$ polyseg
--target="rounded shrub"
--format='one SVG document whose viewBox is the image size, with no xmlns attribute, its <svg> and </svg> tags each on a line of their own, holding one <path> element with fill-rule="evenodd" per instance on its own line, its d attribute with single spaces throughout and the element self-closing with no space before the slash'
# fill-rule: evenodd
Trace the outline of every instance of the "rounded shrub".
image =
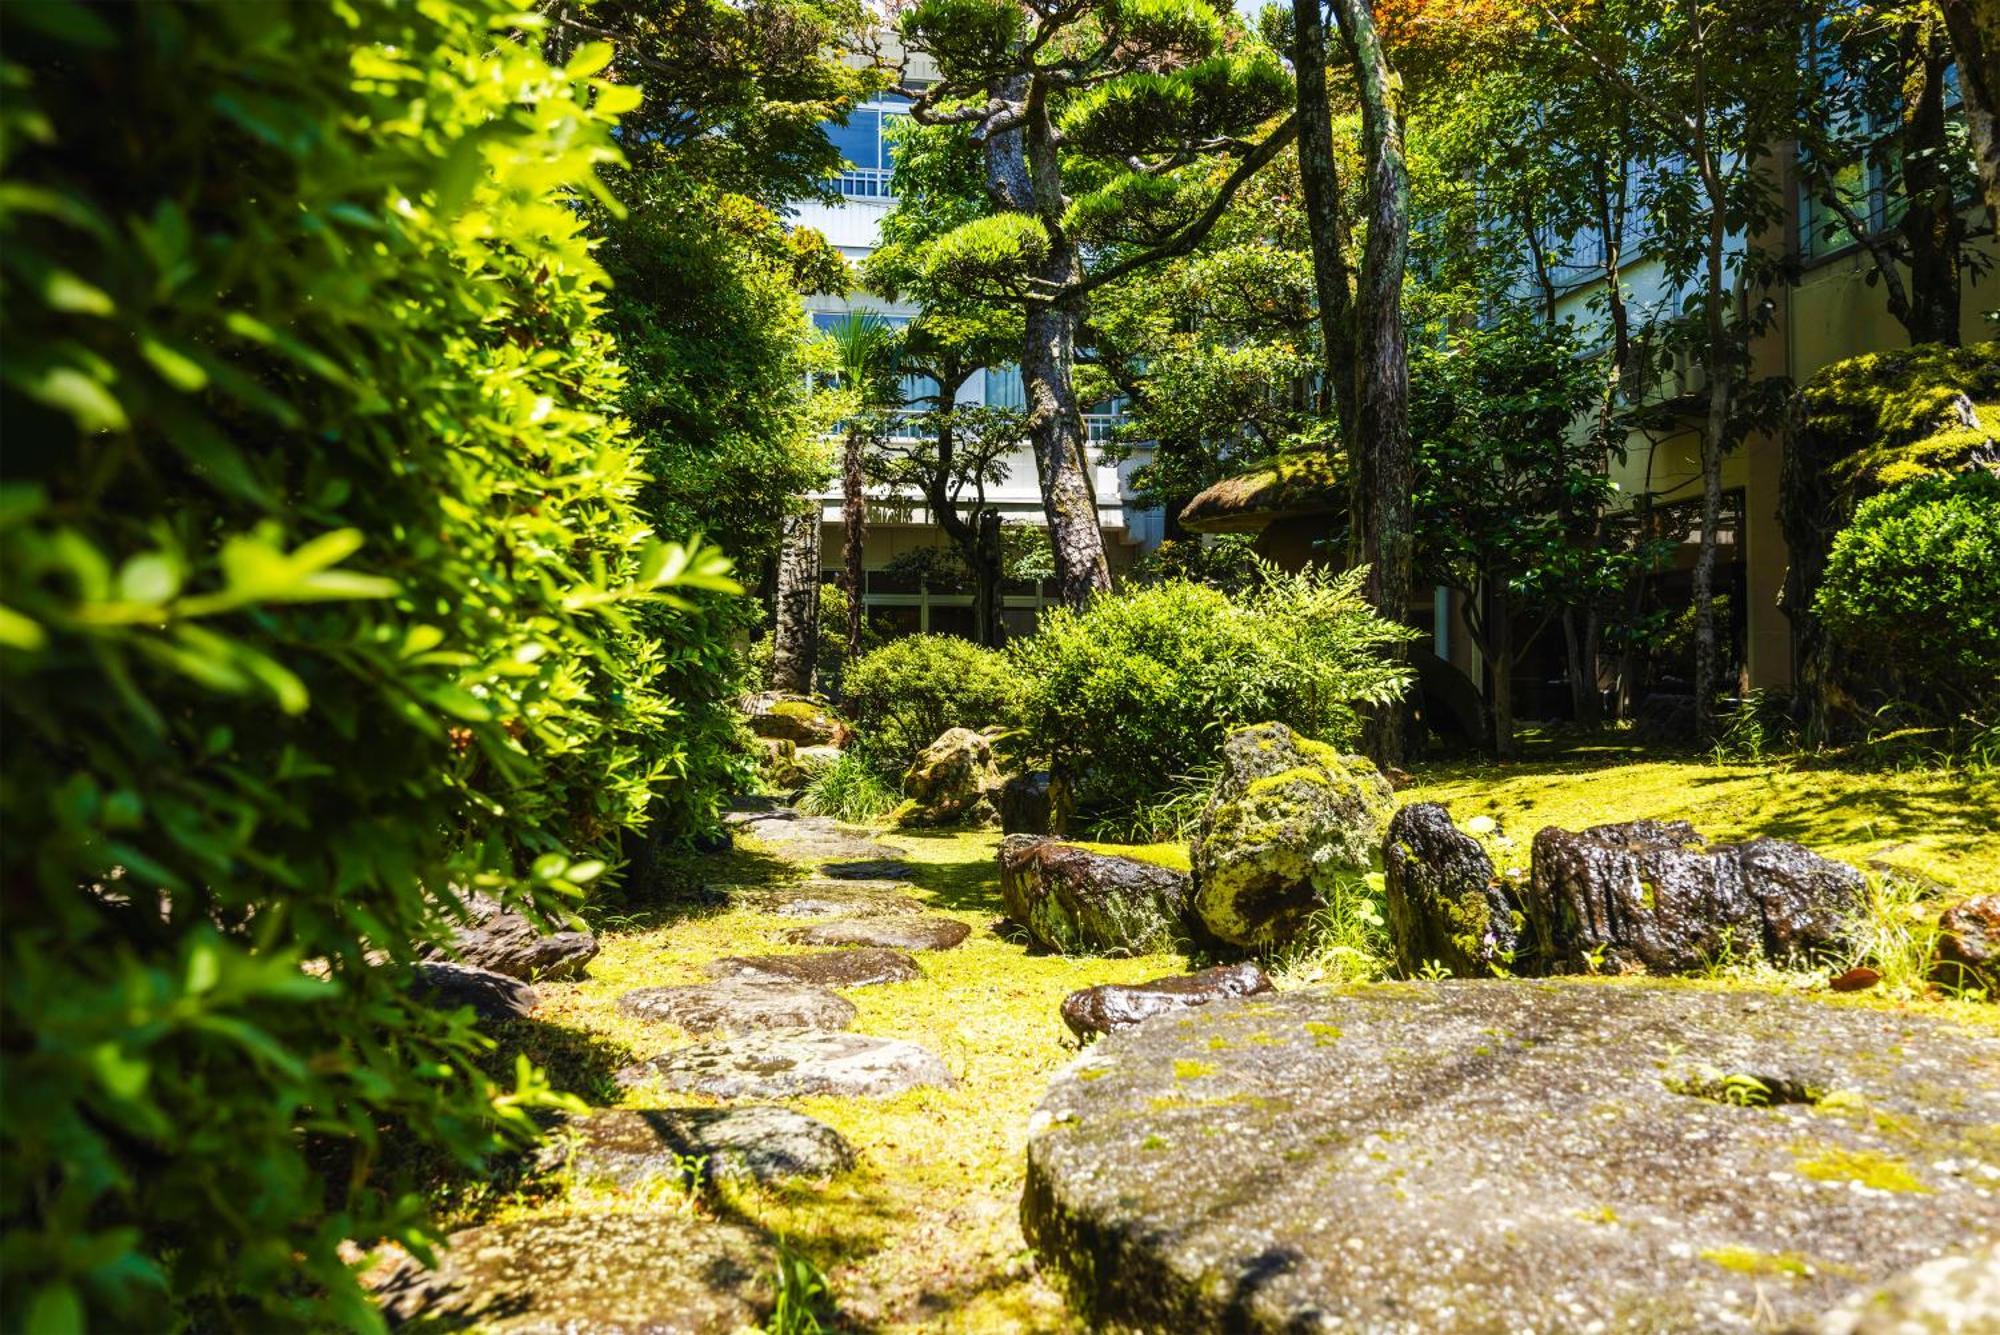
<svg viewBox="0 0 2000 1335">
<path fill-rule="evenodd" d="M 1018 675 L 1006 655 L 954 636 L 925 634 L 900 638 L 862 656 L 846 670 L 842 704 L 871 760 L 886 773 L 900 775 L 925 747 L 953 727 L 979 728 L 1011 724 L 1017 711 L 1020 692 Z"/>
<path fill-rule="evenodd" d="M 713 679 L 728 655 L 728 619 L 702 592 L 732 589 L 719 557 L 657 541 L 636 505 L 643 469 L 613 418 L 621 374 L 597 322 L 602 285 L 577 201 L 616 153 L 611 118 L 630 92 L 598 77 L 610 49 L 587 47 L 562 71 L 512 31 L 520 8 L 495 2 L 202 5 L 0 5 L 0 234 L 6 319 L 0 323 L 0 819 L 6 931 L 0 957 L 0 1329 L 380 1328 L 338 1249 L 344 1239 L 428 1245 L 421 1199 L 392 1164 L 469 1164 L 534 1132 L 528 1111 L 550 1094 L 525 1061 L 496 1086 L 490 1040 L 412 997 L 412 960 L 445 932 L 440 906 L 454 889 L 483 891 L 532 912 L 580 897 L 666 789 L 699 807 L 723 763 L 725 701 L 667 695 L 665 683 Z"/>
<path fill-rule="evenodd" d="M 2000 699 L 2000 475 L 1976 467 L 1954 474 L 1922 478 L 1862 502 L 1852 523 L 1835 537 L 1813 609 L 1851 650 L 1893 674 L 1903 686 L 1959 710 Z"/>
<path fill-rule="evenodd" d="M 1071 776 L 1081 812 L 1101 818 L 1136 811 L 1213 761 L 1223 735 L 1235 726 L 1277 720 L 1310 737 L 1346 747 L 1359 733 L 1359 704 L 1391 702 L 1401 694 L 1409 674 L 1384 656 L 1384 648 L 1410 634 L 1378 617 L 1361 597 L 1359 572 L 1282 574 L 1266 564 L 1252 590 L 1235 598 L 1205 584 L 1171 581 L 1097 598 L 1081 611 L 1061 609 L 1044 616 L 1039 633 L 1009 647 L 1025 684 L 1023 719 L 1033 748 Z"/>
</svg>

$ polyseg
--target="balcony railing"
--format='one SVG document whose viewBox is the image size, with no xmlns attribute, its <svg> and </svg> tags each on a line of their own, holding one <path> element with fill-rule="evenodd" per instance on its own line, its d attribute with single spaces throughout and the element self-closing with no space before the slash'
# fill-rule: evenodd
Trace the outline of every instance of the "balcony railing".
<svg viewBox="0 0 2000 1335">
<path fill-rule="evenodd" d="M 891 170 L 876 168 L 855 168 L 841 172 L 836 187 L 841 195 L 856 198 L 893 198 L 892 185 L 893 174 Z"/>
<path fill-rule="evenodd" d="M 1110 441 L 1115 430 L 1124 420 L 1120 413 L 1089 413 L 1082 416 L 1087 441 L 1092 444 L 1102 444 Z M 892 439 L 909 440 L 928 438 L 927 434 L 920 430 L 919 424 L 928 414 L 922 411 L 904 410 L 894 414 L 896 424 L 891 431 Z"/>
</svg>

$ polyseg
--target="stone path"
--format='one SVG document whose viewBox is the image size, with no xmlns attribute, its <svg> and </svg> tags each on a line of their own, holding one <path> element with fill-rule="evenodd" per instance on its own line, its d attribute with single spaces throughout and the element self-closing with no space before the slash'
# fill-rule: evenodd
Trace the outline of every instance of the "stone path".
<svg viewBox="0 0 2000 1335">
<path fill-rule="evenodd" d="M 661 1050 L 616 1073 L 623 1087 L 723 1100 L 724 1107 L 607 1109 L 570 1119 L 543 1147 L 538 1167 L 627 1192 L 687 1187 L 690 1175 L 774 1182 L 787 1177 L 830 1181 L 854 1166 L 854 1151 L 824 1122 L 766 1101 L 812 1096 L 869 1099 L 956 1082 L 941 1058 L 912 1038 L 846 1032 L 858 1013 L 840 990 L 914 981 L 925 975 L 910 953 L 956 949 L 972 932 L 962 921 L 928 913 L 905 881 L 913 869 L 882 843 L 829 821 L 762 804 L 730 815 L 729 823 L 808 875 L 785 885 L 713 885 L 705 899 L 807 923 L 768 932 L 769 945 L 833 947 L 812 952 L 717 957 L 701 965 L 710 982 L 636 988 L 617 997 L 617 1010 L 648 1030 L 659 1024 Z M 554 1330 L 710 1331 L 752 1326 L 770 1297 L 771 1242 L 749 1230 L 694 1215 L 639 1213 L 535 1217 L 460 1231 L 436 1271 L 405 1258 L 370 1281 L 394 1321 L 434 1318 L 500 1332 Z M 435 965 L 435 990 L 477 991 L 459 966 Z M 489 1004 L 518 1014 L 534 1004 L 528 989 L 501 977 L 525 996 L 496 992 Z M 671 1047 L 674 1028 L 698 1041 Z"/>
</svg>

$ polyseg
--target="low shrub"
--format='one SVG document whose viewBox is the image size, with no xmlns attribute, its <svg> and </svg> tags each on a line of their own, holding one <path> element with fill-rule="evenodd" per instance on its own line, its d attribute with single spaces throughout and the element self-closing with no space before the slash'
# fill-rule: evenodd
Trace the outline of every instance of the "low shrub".
<svg viewBox="0 0 2000 1335">
<path fill-rule="evenodd" d="M 928 744 L 952 727 L 981 728 L 1009 723 L 1017 712 L 1020 693 L 1019 675 L 1006 655 L 953 636 L 929 634 L 903 637 L 861 657 L 847 672 L 843 693 L 844 708 L 857 731 L 861 748 L 882 773 L 899 776 Z"/>
<path fill-rule="evenodd" d="M 1236 598 L 1202 585 L 1178 580 L 1098 598 L 1081 611 L 1060 609 L 1045 616 L 1039 634 L 1010 647 L 1024 684 L 1023 720 L 1032 748 L 1071 776 L 1084 817 L 1135 818 L 1151 803 L 1212 760 L 1221 737 L 1230 728 L 1267 720 L 1280 721 L 1309 736 L 1348 747 L 1359 735 L 1359 706 L 1392 702 L 1406 689 L 1410 672 L 1386 658 L 1387 647 L 1414 634 L 1377 616 L 1360 596 L 1362 572 L 1285 574 L 1265 563 L 1254 589 Z"/>
<path fill-rule="evenodd" d="M 899 805 L 901 798 L 895 787 L 882 779 L 859 753 L 847 750 L 835 760 L 810 769 L 807 783 L 797 802 L 798 809 L 808 815 L 822 816 L 853 824 L 867 823 L 885 816 Z"/>
<path fill-rule="evenodd" d="M 1957 474 L 1922 478 L 1862 502 L 1851 525 L 1836 535 L 1813 607 L 1833 635 L 1895 685 L 1897 696 L 1934 704 L 1949 717 L 1988 714 L 2000 698 L 2000 534 L 2000 476 L 1975 467 Z"/>
</svg>

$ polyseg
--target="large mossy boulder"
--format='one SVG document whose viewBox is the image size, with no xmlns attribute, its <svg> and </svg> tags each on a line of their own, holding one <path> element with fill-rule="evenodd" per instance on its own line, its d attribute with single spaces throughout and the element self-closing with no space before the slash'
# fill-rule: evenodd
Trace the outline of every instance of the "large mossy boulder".
<svg viewBox="0 0 2000 1335">
<path fill-rule="evenodd" d="M 1149 848 L 1091 847 L 1039 836 L 1015 835 L 1004 839 L 999 854 L 1003 900 L 1009 917 L 1022 926 L 1039 946 L 1065 954 L 1137 955 L 1168 949 L 1180 934 L 1190 895 L 1190 881 L 1180 850 L 1173 846 Z"/>
<path fill-rule="evenodd" d="M 1233 732 L 1223 746 L 1221 781 L 1199 822 L 1191 857 L 1195 889 L 1194 907 L 1201 926 L 1217 940 L 1239 948 L 1266 948 L 1290 941 L 1314 911 L 1330 903 L 1338 879 L 1368 873 L 1393 806 L 1391 787 L 1369 760 L 1300 736 L 1281 723 L 1265 723 Z"/>
<path fill-rule="evenodd" d="M 1435 963 L 1456 977 L 1485 977 L 1512 967 L 1520 946 L 1519 910 L 1497 876 L 1491 858 L 1477 840 L 1456 828 L 1445 808 L 1430 802 L 1401 807 L 1389 824 L 1383 847 L 1387 917 L 1401 972 L 1415 977 Z"/>
<path fill-rule="evenodd" d="M 848 727 L 826 703 L 809 697 L 773 692 L 766 692 L 744 698 L 742 709 L 751 732 L 761 738 L 791 742 L 798 746 L 845 746 L 850 734 Z"/>
<path fill-rule="evenodd" d="M 1384 1333 L 1806 1331 L 1818 1314 L 1930 1260 L 1994 1237 L 2000 1201 L 2000 1036 L 1924 1015 L 1828 1004 L 1808 997 L 1653 982 L 1486 980 L 1301 989 L 1231 1001 L 1110 1032 L 1058 1077 L 1030 1120 L 1022 1219 L 1026 1238 L 1091 1330 Z"/>
<path fill-rule="evenodd" d="M 989 825 L 998 820 L 998 799 L 1003 785 L 989 737 L 963 727 L 947 730 L 922 751 L 903 776 L 902 787 L 910 801 L 898 812 L 898 823 L 909 826 Z"/>
<path fill-rule="evenodd" d="M 1662 975 L 1695 973 L 1724 961 L 1801 962 L 1842 953 L 1863 903 L 1865 885 L 1858 871 L 1789 842 L 1768 839 L 1712 846 L 1685 821 L 1636 821 L 1573 832 L 1546 827 L 1533 840 L 1532 875 L 1523 904 L 1544 969 L 1551 972 L 1645 972 Z"/>
</svg>

